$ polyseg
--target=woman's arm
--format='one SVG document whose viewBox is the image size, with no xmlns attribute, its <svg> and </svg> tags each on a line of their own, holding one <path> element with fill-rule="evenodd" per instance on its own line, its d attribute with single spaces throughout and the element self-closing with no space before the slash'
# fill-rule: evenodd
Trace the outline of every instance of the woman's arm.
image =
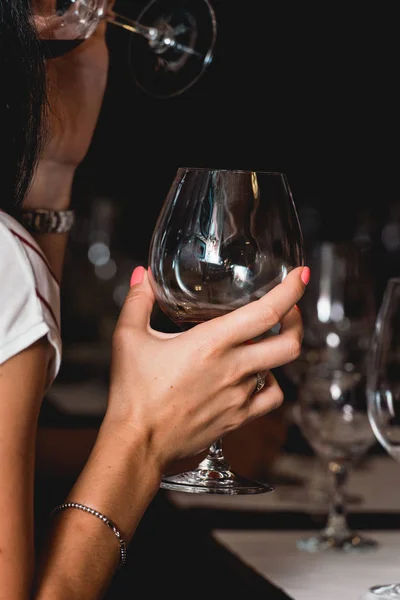
<svg viewBox="0 0 400 600">
<path fill-rule="evenodd" d="M 2 476 L 0 494 L 0 600 L 19 600 L 31 598 L 35 567 L 33 501 L 35 461 L 35 445 L 38 416 L 44 392 L 50 349 L 48 342 L 43 339 L 0 365 L 0 469 Z M 102 425 L 91 455 L 72 493 L 80 502 L 89 504 L 108 515 L 115 515 L 128 543 L 147 506 L 158 489 L 160 473 L 156 464 L 152 464 L 151 455 L 146 456 L 146 441 L 139 435 L 123 435 L 123 429 L 110 423 L 106 419 Z M 115 571 L 119 556 L 117 539 L 97 518 L 82 513 L 63 515 L 51 541 L 46 545 L 41 563 L 42 568 L 39 589 L 34 597 L 48 600 L 69 599 L 77 597 L 98 599 Z"/>
<path fill-rule="evenodd" d="M 155 461 L 143 432 L 127 428 L 125 434 L 120 424 L 116 424 L 106 418 L 103 423 L 89 459 L 66 501 L 79 502 L 97 510 L 114 521 L 122 533 L 124 540 L 128 545 L 145 511 L 159 488 L 161 474 L 159 466 Z M 75 509 L 68 509 L 53 518 L 53 527 L 45 545 L 40 564 L 35 598 L 42 600 L 68 600 L 79 597 L 88 600 L 97 600 L 103 596 L 116 570 L 119 560 L 119 547 L 117 538 L 100 520 L 93 516 Z"/>
<path fill-rule="evenodd" d="M 75 169 L 68 165 L 63 165 L 49 161 L 45 159 L 40 159 L 37 169 L 23 206 L 26 209 L 68 210 L 70 207 L 73 181 L 75 174 Z M 55 233 L 41 234 L 31 233 L 35 239 L 45 255 L 54 274 L 60 283 L 62 277 L 65 253 L 68 240 L 68 233 Z"/>
<path fill-rule="evenodd" d="M 35 452 L 35 441 L 38 416 L 46 382 L 47 367 L 50 355 L 50 345 L 43 339 L 0 365 L 0 471 L 1 475 L 0 496 L 0 600 L 29 599 L 34 569 L 34 539 L 33 506 Z"/>
<path fill-rule="evenodd" d="M 102 21 L 93 34 L 82 44 L 62 56 L 47 61 L 47 84 L 48 106 L 46 117 L 47 138 L 31 185 L 24 202 L 24 209 L 37 209 L 66 210 L 70 208 L 73 182 L 77 169 L 87 154 L 97 122 L 102 103 L 108 75 L 109 55 L 105 40 L 106 23 Z M 56 277 L 61 280 L 64 258 L 68 234 L 58 234 L 35 235 L 36 240 L 45 254 Z"/>
</svg>

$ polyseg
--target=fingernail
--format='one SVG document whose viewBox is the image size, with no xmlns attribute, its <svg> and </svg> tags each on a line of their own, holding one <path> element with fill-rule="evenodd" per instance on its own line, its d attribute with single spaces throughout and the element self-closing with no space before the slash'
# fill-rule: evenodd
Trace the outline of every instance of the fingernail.
<svg viewBox="0 0 400 600">
<path fill-rule="evenodd" d="M 298 305 L 296 304 L 295 303 L 294 307 L 301 315 L 301 311 Z"/>
<path fill-rule="evenodd" d="M 311 275 L 309 267 L 308 268 L 307 266 L 303 268 L 301 275 L 301 279 L 304 285 L 306 285 L 309 283 L 310 279 L 310 275 Z"/>
<path fill-rule="evenodd" d="M 141 283 L 143 279 L 145 269 L 141 266 L 139 266 L 134 269 L 130 280 L 130 284 L 131 288 L 134 285 Z"/>
</svg>

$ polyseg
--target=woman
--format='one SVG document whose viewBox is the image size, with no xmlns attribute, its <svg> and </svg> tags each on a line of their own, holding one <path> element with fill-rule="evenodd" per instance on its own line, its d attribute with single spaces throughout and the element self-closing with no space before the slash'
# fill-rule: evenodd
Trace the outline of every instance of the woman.
<svg viewBox="0 0 400 600">
<path fill-rule="evenodd" d="M 58 373 L 61 357 L 59 322 L 59 287 L 68 228 L 57 220 L 35 221 L 40 211 L 68 211 L 75 171 L 88 149 L 99 113 L 107 78 L 108 54 L 104 37 L 104 23 L 89 40 L 65 56 L 43 63 L 27 0 L 0 0 L 2 88 L 0 92 L 1 154 L 0 273 L 0 468 L 0 598 L 15 599 L 32 598 L 56 600 L 66 598 L 98 599 L 103 596 L 143 515 L 158 490 L 162 474 L 175 461 L 198 454 L 218 438 L 279 406 L 283 394 L 269 370 L 298 357 L 302 336 L 301 318 L 295 307 L 309 279 L 308 267 L 293 270 L 284 282 L 259 301 L 179 335 L 167 335 L 153 330 L 148 326 L 154 299 L 145 268 L 139 266 L 132 275 L 131 288 L 119 318 L 112 342 L 112 360 L 108 406 L 94 446 L 64 505 L 56 508 L 42 555 L 34 557 L 33 501 L 37 426 L 42 397 Z M 281 334 L 257 344 L 245 343 L 281 322 Z M 267 372 L 264 388 L 255 394 L 257 372 Z"/>
</svg>

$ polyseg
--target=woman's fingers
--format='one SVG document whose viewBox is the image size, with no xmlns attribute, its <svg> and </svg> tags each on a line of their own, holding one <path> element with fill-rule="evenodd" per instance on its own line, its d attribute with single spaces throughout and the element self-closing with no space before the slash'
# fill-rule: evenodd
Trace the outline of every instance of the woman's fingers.
<svg viewBox="0 0 400 600">
<path fill-rule="evenodd" d="M 280 332 L 254 344 L 244 344 L 234 349 L 233 352 L 235 363 L 242 366 L 242 373 L 247 374 L 278 367 L 293 361 L 300 355 L 303 333 L 302 320 L 299 311 L 293 307 L 282 320 Z"/>
<path fill-rule="evenodd" d="M 279 284 L 259 300 L 250 303 L 230 313 L 203 324 L 192 331 L 197 333 L 204 337 L 207 327 L 215 338 L 215 345 L 220 345 L 222 341 L 224 347 L 239 344 L 263 334 L 282 321 L 285 316 L 302 297 L 309 278 L 309 267 L 299 267 L 292 270 L 285 278 L 283 282 Z"/>
</svg>

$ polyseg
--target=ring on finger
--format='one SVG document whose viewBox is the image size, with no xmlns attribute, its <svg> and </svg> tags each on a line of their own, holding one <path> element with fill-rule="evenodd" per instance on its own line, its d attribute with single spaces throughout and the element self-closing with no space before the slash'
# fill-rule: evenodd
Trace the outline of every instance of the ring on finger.
<svg viewBox="0 0 400 600">
<path fill-rule="evenodd" d="M 254 392 L 255 393 L 256 393 L 262 390 L 265 384 L 265 382 L 266 376 L 261 374 L 259 371 L 256 375 L 257 378 L 256 385 Z"/>
</svg>

